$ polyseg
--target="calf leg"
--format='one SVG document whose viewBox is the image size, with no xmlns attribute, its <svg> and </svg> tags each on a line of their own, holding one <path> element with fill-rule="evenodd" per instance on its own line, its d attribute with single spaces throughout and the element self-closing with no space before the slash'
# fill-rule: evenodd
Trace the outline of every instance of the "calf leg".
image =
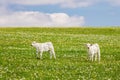
<svg viewBox="0 0 120 80">
<path fill-rule="evenodd" d="M 42 54 L 43 52 L 41 50 L 40 55 L 40 59 L 42 59 Z"/>
<path fill-rule="evenodd" d="M 53 50 L 52 49 L 52 53 L 54 57 L 55 60 L 56 58 L 55 51 Z"/>
<path fill-rule="evenodd" d="M 95 57 L 94 55 L 95 58 L 95 62 L 97 59 L 97 54 L 95 54 Z"/>
<path fill-rule="evenodd" d="M 50 59 L 52 59 L 52 52 L 50 50 Z"/>
<path fill-rule="evenodd" d="M 55 60 L 56 58 L 56 56 L 54 51 L 53 54 Z"/>
<path fill-rule="evenodd" d="M 56 59 L 56 56 L 54 50 L 50 51 L 50 59 L 51 59 L 53 55 L 54 59 Z"/>
<path fill-rule="evenodd" d="M 36 58 L 39 58 L 38 54 L 39 52 L 37 49 L 36 54 Z"/>
<path fill-rule="evenodd" d="M 91 58 L 92 63 L 93 61 L 94 55 L 92 53 Z"/>
</svg>

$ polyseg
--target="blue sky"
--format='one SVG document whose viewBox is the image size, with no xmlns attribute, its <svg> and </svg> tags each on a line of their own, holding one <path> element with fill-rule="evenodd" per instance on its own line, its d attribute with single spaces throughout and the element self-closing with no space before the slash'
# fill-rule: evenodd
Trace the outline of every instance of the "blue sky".
<svg viewBox="0 0 120 80">
<path fill-rule="evenodd" d="M 0 12 L 1 10 L 0 17 L 0 25 L 1 27 L 6 26 L 17 26 L 21 27 L 24 26 L 28 27 L 33 26 L 48 26 L 52 26 L 58 27 L 56 26 L 63 27 L 70 27 L 77 26 L 75 27 L 84 26 L 120 26 L 120 0 L 43 0 L 45 1 L 39 0 L 1 0 L 0 3 Z"/>
</svg>

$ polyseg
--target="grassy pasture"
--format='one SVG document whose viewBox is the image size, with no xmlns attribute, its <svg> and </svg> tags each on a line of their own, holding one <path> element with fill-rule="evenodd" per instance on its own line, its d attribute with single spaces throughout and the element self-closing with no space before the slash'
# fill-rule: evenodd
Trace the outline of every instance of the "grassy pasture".
<svg viewBox="0 0 120 80">
<path fill-rule="evenodd" d="M 0 80 L 120 80 L 120 28 L 0 28 Z M 51 41 L 53 42 L 56 54 L 57 59 L 56 60 L 52 59 L 50 61 L 49 56 L 49 55 L 46 51 L 43 55 L 43 59 L 41 60 L 35 58 L 35 48 L 32 47 L 31 44 L 32 41 L 42 42 Z M 92 43 L 97 43 L 100 45 L 101 51 L 101 61 L 100 63 L 96 62 L 91 62 L 87 60 L 87 56 L 86 49 L 84 45 L 84 44 L 89 42 Z"/>
</svg>

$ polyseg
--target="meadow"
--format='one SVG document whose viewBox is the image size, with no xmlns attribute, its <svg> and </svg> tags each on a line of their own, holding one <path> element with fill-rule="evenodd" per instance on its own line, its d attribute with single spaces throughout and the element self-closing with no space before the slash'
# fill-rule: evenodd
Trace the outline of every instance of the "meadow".
<svg viewBox="0 0 120 80">
<path fill-rule="evenodd" d="M 0 80 L 120 80 L 120 28 L 0 28 Z M 50 59 L 49 55 L 46 51 L 43 55 L 43 59 L 42 60 L 38 59 L 37 60 L 35 56 L 36 50 L 35 48 L 31 46 L 32 41 L 42 42 L 51 41 L 54 45 L 55 50 L 57 59 Z M 100 45 L 101 53 L 101 59 L 100 63 L 96 61 L 97 62 L 92 62 L 87 60 L 87 53 L 85 45 L 87 43 L 97 43 Z"/>
</svg>

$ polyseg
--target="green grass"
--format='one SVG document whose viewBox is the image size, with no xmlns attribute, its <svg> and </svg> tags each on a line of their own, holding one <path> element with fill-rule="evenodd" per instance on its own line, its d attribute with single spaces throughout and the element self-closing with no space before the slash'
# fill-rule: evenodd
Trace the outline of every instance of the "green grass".
<svg viewBox="0 0 120 80">
<path fill-rule="evenodd" d="M 0 80 L 120 80 L 120 28 L 0 28 Z M 57 59 L 56 60 L 52 59 L 50 61 L 49 56 L 49 55 L 46 51 L 43 55 L 43 59 L 41 60 L 35 58 L 35 48 L 32 47 L 31 44 L 32 41 L 42 42 L 51 41 L 53 42 L 56 54 Z M 96 62 L 91 62 L 87 60 L 87 53 L 84 44 L 89 42 L 92 43 L 97 43 L 100 45 L 101 53 L 101 61 L 100 63 Z"/>
</svg>

